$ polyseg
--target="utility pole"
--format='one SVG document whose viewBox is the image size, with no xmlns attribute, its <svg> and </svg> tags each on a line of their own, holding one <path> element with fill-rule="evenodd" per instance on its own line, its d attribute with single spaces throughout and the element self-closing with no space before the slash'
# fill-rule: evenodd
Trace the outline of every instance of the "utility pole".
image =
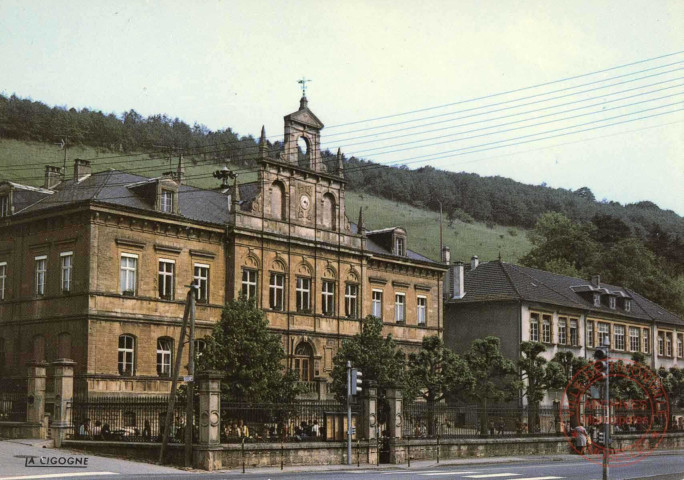
<svg viewBox="0 0 684 480">
<path fill-rule="evenodd" d="M 443 241 L 443 217 L 442 219 L 443 211 L 442 213 L 443 206 L 441 201 L 437 200 L 439 204 L 440 208 L 439 225 L 439 250 L 440 260 L 442 260 L 441 255 L 442 257 Z"/>
<path fill-rule="evenodd" d="M 609 460 L 610 438 L 610 408 L 609 377 L 610 371 L 609 360 L 610 338 L 608 335 L 601 339 L 601 345 L 595 350 L 594 355 L 595 362 L 594 367 L 596 373 L 604 383 L 603 423 L 604 433 L 603 431 L 604 444 L 602 466 L 603 473 L 602 478 L 605 480 L 609 480 Z"/>
<path fill-rule="evenodd" d="M 352 447 L 351 449 L 352 437 L 352 430 L 351 423 L 352 425 L 351 402 L 352 397 L 351 388 L 352 378 L 351 369 L 351 361 L 347 361 L 347 464 L 351 466 L 351 455 Z"/>
<path fill-rule="evenodd" d="M 194 408 L 194 365 L 195 347 L 194 343 L 195 335 L 195 306 L 197 286 L 193 284 L 188 296 L 190 308 L 189 319 L 189 351 L 188 374 L 184 379 L 186 381 L 187 389 L 186 416 L 185 443 L 185 467 L 192 467 L 192 447 L 194 424 L 193 420 Z"/>
<path fill-rule="evenodd" d="M 67 153 L 69 145 L 68 140 L 68 135 L 54 135 L 59 138 L 60 138 L 60 142 L 54 145 L 59 145 L 62 150 L 64 150 L 64 154 L 62 174 L 63 180 L 66 180 L 67 158 Z"/>
</svg>

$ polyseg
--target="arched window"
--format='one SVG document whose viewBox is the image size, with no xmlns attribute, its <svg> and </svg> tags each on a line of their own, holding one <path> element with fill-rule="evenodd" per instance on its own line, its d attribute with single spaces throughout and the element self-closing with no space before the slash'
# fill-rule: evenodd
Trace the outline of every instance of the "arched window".
<svg viewBox="0 0 684 480">
<path fill-rule="evenodd" d="M 45 353 L 45 339 L 43 335 L 35 335 L 33 338 L 32 346 L 33 360 L 37 362 L 42 362 L 46 360 Z"/>
<path fill-rule="evenodd" d="M 297 143 L 298 165 L 300 167 L 307 168 L 311 169 L 310 154 L 310 146 L 307 138 L 302 136 L 298 139 Z"/>
<path fill-rule="evenodd" d="M 322 224 L 324 228 L 327 228 L 332 230 L 336 230 L 336 204 L 334 196 L 330 193 L 326 193 L 323 197 L 322 216 Z"/>
<path fill-rule="evenodd" d="M 118 370 L 121 375 L 129 376 L 134 374 L 135 358 L 135 338 L 130 335 L 122 335 L 119 337 L 118 350 Z"/>
<path fill-rule="evenodd" d="M 271 193 L 271 213 L 273 217 L 279 220 L 286 220 L 285 190 L 284 185 L 280 182 L 277 181 L 272 184 Z"/>
<path fill-rule="evenodd" d="M 64 332 L 58 335 L 58 358 L 64 358 L 71 359 L 71 336 L 69 332 Z"/>
<path fill-rule="evenodd" d="M 173 339 L 166 337 L 157 339 L 157 374 L 163 377 L 170 377 L 171 373 Z"/>
<path fill-rule="evenodd" d="M 313 381 L 313 350 L 310 344 L 306 342 L 300 342 L 295 349 L 294 356 L 294 369 L 299 380 L 302 381 Z"/>
</svg>

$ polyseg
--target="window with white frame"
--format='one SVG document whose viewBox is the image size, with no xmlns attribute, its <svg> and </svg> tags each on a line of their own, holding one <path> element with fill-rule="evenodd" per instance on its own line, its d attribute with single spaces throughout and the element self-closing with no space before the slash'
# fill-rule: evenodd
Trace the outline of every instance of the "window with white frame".
<svg viewBox="0 0 684 480">
<path fill-rule="evenodd" d="M 7 195 L 0 195 L 0 217 L 4 217 L 9 216 L 9 196 Z"/>
<path fill-rule="evenodd" d="M 599 307 L 601 306 L 601 295 L 598 293 L 594 293 L 593 296 L 593 302 L 594 306 Z"/>
<path fill-rule="evenodd" d="M 345 316 L 348 318 L 358 318 L 358 288 L 359 288 L 357 284 L 346 284 L 345 289 Z"/>
<path fill-rule="evenodd" d="M 207 345 L 206 341 L 202 339 L 197 339 L 199 340 L 195 340 L 195 354 L 198 359 L 201 355 L 202 355 L 205 350 Z"/>
<path fill-rule="evenodd" d="M 559 317 L 558 324 L 558 343 L 564 346 L 567 342 L 567 319 L 564 317 Z"/>
<path fill-rule="evenodd" d="M 335 313 L 335 282 L 328 280 L 322 280 L 321 289 L 322 314 L 328 316 L 333 316 Z"/>
<path fill-rule="evenodd" d="M 209 290 L 210 268 L 208 264 L 194 264 L 193 282 L 197 287 L 197 301 L 203 303 L 208 303 L 209 299 Z"/>
<path fill-rule="evenodd" d="M 595 341 L 594 322 L 592 321 L 587 321 L 586 326 L 586 346 L 591 347 L 595 346 Z"/>
<path fill-rule="evenodd" d="M 73 261 L 73 252 L 71 251 L 60 253 L 61 273 L 61 288 L 62 292 L 70 292 L 72 283 Z"/>
<path fill-rule="evenodd" d="M 611 309 L 615 309 L 616 307 L 616 298 L 613 296 L 609 296 L 609 308 Z"/>
<path fill-rule="evenodd" d="M 282 311 L 284 308 L 284 295 L 285 275 L 281 273 L 271 273 L 269 287 L 269 307 L 273 310 Z"/>
<path fill-rule="evenodd" d="M 630 345 L 630 351 L 634 352 L 638 352 L 640 349 L 640 329 L 636 327 L 629 327 Z"/>
<path fill-rule="evenodd" d="M 297 277 L 296 282 L 296 310 L 299 312 L 309 312 L 311 309 L 311 278 L 307 277 Z"/>
<path fill-rule="evenodd" d="M 157 341 L 157 374 L 163 377 L 170 377 L 171 373 L 173 339 L 167 338 L 159 338 Z"/>
<path fill-rule="evenodd" d="M 175 261 L 167 259 L 159 259 L 158 280 L 158 294 L 160 299 L 173 300 L 175 293 L 175 283 L 174 279 L 175 273 Z"/>
<path fill-rule="evenodd" d="M 372 295 L 371 314 L 377 318 L 382 319 L 383 307 L 383 294 L 382 290 L 377 290 L 372 290 Z"/>
<path fill-rule="evenodd" d="M 682 334 L 678 334 L 677 339 L 677 356 L 681 359 L 684 355 L 684 338 Z"/>
<path fill-rule="evenodd" d="M 0 301 L 5 299 L 7 279 L 7 262 L 0 262 Z"/>
<path fill-rule="evenodd" d="M 631 310 L 631 300 L 629 299 L 625 299 L 624 302 L 624 308 L 625 312 L 630 312 Z"/>
<path fill-rule="evenodd" d="M 643 329 L 643 353 L 648 354 L 650 353 L 650 333 L 649 329 Z"/>
<path fill-rule="evenodd" d="M 552 339 L 552 335 L 551 316 L 549 315 L 542 315 L 542 342 L 547 343 L 551 343 Z"/>
<path fill-rule="evenodd" d="M 535 313 L 530 313 L 530 333 L 529 337 L 531 342 L 539 342 L 539 314 Z"/>
<path fill-rule="evenodd" d="M 257 287 L 258 273 L 256 270 L 244 269 L 242 271 L 242 286 L 241 293 L 245 299 L 257 298 Z"/>
<path fill-rule="evenodd" d="M 570 326 L 569 330 L 570 334 L 570 344 L 574 346 L 578 346 L 579 342 L 578 341 L 579 336 L 578 333 L 578 320 L 576 319 L 570 319 Z"/>
<path fill-rule="evenodd" d="M 658 342 L 658 355 L 663 356 L 665 351 L 664 346 L 664 334 L 662 333 L 658 333 L 657 344 Z"/>
<path fill-rule="evenodd" d="M 597 345 L 604 345 L 605 340 L 610 341 L 610 325 L 606 323 L 600 322 L 598 324 L 598 336 Z"/>
<path fill-rule="evenodd" d="M 406 322 L 405 321 L 406 307 L 405 294 L 401 293 L 395 293 L 395 322 L 400 323 Z"/>
<path fill-rule="evenodd" d="M 399 236 L 395 238 L 395 254 L 399 256 L 405 256 L 406 254 L 406 241 L 404 237 Z"/>
<path fill-rule="evenodd" d="M 118 354 L 118 370 L 121 375 L 134 375 L 135 348 L 135 338 L 130 335 L 119 335 Z"/>
<path fill-rule="evenodd" d="M 617 350 L 625 350 L 625 327 L 622 325 L 614 325 L 614 343 L 613 348 Z"/>
<path fill-rule="evenodd" d="M 124 295 L 135 295 L 137 282 L 137 269 L 138 255 L 134 254 L 122 253 L 120 261 L 120 292 Z"/>
<path fill-rule="evenodd" d="M 417 296 L 417 325 L 426 325 L 427 302 L 427 298 L 424 296 Z"/>
<path fill-rule="evenodd" d="M 35 256 L 35 295 L 45 295 L 46 278 L 47 268 L 47 258 L 46 254 L 41 256 Z"/>
<path fill-rule="evenodd" d="M 174 192 L 170 190 L 163 189 L 161 193 L 161 211 L 165 213 L 174 213 Z"/>
<path fill-rule="evenodd" d="M 666 332 L 665 337 L 666 356 L 671 357 L 673 356 L 673 342 L 672 333 L 667 333 Z"/>
</svg>

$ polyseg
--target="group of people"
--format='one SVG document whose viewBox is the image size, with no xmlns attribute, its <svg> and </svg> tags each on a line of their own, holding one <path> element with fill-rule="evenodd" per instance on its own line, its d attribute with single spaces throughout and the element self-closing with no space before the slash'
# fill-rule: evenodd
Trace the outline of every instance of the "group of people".
<svg viewBox="0 0 684 480">
<path fill-rule="evenodd" d="M 97 440 L 123 440 L 132 437 L 140 437 L 144 441 L 151 441 L 152 437 L 151 426 L 149 421 L 145 420 L 142 432 L 136 427 L 126 427 L 116 430 L 112 430 L 109 424 L 96 420 L 91 427 L 91 418 L 86 418 L 78 425 L 77 434 L 78 438 L 82 439 Z"/>
<path fill-rule="evenodd" d="M 247 441 L 247 442 L 258 441 L 305 441 L 325 436 L 324 428 L 319 425 L 318 420 L 314 419 L 310 425 L 307 421 L 303 421 L 298 425 L 292 426 L 282 422 L 275 424 L 264 424 L 251 430 L 243 420 L 239 419 L 240 420 L 227 422 L 223 425 L 221 436 L 222 441 L 229 443 Z"/>
</svg>

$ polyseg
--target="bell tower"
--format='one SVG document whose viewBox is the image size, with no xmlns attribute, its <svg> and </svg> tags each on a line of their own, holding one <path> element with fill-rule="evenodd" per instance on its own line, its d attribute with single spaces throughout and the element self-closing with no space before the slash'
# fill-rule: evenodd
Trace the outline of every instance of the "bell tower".
<svg viewBox="0 0 684 480">
<path fill-rule="evenodd" d="M 321 161 L 320 144 L 320 132 L 324 125 L 308 107 L 308 101 L 305 95 L 301 97 L 299 110 L 284 117 L 284 150 L 282 160 L 291 165 L 317 172 L 325 172 L 326 170 Z"/>
</svg>

